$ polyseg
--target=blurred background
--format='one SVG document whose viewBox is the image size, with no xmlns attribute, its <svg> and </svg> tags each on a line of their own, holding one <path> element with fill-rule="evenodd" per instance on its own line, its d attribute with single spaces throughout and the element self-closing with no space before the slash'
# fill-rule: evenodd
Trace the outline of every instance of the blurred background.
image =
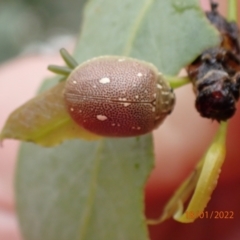
<svg viewBox="0 0 240 240">
<path fill-rule="evenodd" d="M 56 47 L 58 49 L 63 43 L 70 40 L 78 34 L 81 20 L 81 14 L 85 0 L 50 0 L 52 1 L 44 0 L 0 0 L 0 63 L 14 57 L 21 52 L 25 53 L 36 52 L 46 53 L 55 49 Z M 80 10 L 78 5 L 82 6 Z"/>
<path fill-rule="evenodd" d="M 87 0 L 40 0 L 0 0 L 0 63 L 14 57 L 20 53 L 46 53 L 55 51 L 64 46 L 78 34 L 80 26 L 82 13 L 84 4 Z M 219 8 L 223 9 L 226 3 L 223 0 Z M 199 1 L 203 4 L 204 0 Z"/>
</svg>

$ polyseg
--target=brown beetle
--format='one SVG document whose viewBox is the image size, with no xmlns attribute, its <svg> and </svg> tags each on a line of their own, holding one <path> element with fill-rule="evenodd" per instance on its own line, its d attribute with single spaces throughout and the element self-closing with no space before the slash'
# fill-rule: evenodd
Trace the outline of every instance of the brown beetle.
<svg viewBox="0 0 240 240">
<path fill-rule="evenodd" d="M 155 66 L 149 63 L 132 58 L 115 56 L 104 56 L 91 59 L 79 65 L 75 62 L 65 49 L 61 49 L 61 54 L 69 68 L 64 68 L 56 66 L 49 66 L 49 70 L 58 73 L 68 75 L 66 82 L 64 95 L 67 108 L 70 115 L 78 124 L 87 130 L 101 136 L 118 137 L 128 137 L 141 135 L 149 132 L 158 127 L 172 110 L 175 102 L 175 96 L 169 85 L 164 79 Z"/>
</svg>

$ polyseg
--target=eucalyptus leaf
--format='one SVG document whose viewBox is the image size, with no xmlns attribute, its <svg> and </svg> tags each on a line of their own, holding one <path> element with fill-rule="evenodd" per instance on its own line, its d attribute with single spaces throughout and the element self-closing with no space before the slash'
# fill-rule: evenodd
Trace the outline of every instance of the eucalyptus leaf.
<svg viewBox="0 0 240 240">
<path fill-rule="evenodd" d="M 200 9 L 198 0 L 146 0 L 133 1 L 127 0 L 123 1 L 93 0 L 88 3 L 86 8 L 84 22 L 84 27 L 76 47 L 74 54 L 78 62 L 82 62 L 93 57 L 104 55 L 123 55 L 138 58 L 153 63 L 161 72 L 170 76 L 176 75 L 180 70 L 198 56 L 203 50 L 216 45 L 219 43 L 219 36 L 216 30 L 207 20 L 204 12 Z"/>
<path fill-rule="evenodd" d="M 183 203 L 178 198 L 178 205 L 182 204 L 181 208 L 178 208 L 174 215 L 174 219 L 178 221 L 183 223 L 187 223 L 192 222 L 199 217 L 199 216 L 204 210 L 207 205 L 216 186 L 218 181 L 221 170 L 222 165 L 224 162 L 226 154 L 226 142 L 227 124 L 226 122 L 222 122 L 217 133 L 216 134 L 214 139 L 210 146 L 206 152 L 205 155 L 200 161 L 198 165 L 195 170 L 196 175 L 199 175 L 199 179 L 197 180 L 196 187 L 194 187 L 194 192 L 189 203 L 187 207 L 183 213 Z M 193 213 L 198 213 L 194 217 L 190 218 L 186 214 L 190 212 Z"/>
<path fill-rule="evenodd" d="M 28 143 L 23 144 L 20 151 L 16 180 L 17 206 L 23 236 L 27 240 L 67 240 L 71 239 L 102 240 L 110 239 L 119 240 L 149 240 L 144 214 L 144 185 L 153 165 L 154 159 L 152 138 L 150 134 L 138 138 L 116 139 L 104 139 L 93 142 L 88 142 L 77 140 L 67 141 L 57 147 L 47 148 Z M 104 0 L 90 0 L 85 9 L 82 30 L 74 54 L 79 62 L 101 55 L 128 55 L 152 62 L 164 73 L 174 75 L 185 65 L 196 57 L 203 50 L 218 43 L 218 37 L 213 28 L 208 25 L 204 15 L 198 7 L 198 0 L 179 1 L 151 0 L 124 0 L 120 1 Z"/>
<path fill-rule="evenodd" d="M 184 223 L 189 223 L 193 222 L 203 213 L 205 208 L 211 197 L 213 191 L 216 187 L 221 170 L 221 168 L 224 162 L 226 154 L 226 144 L 227 122 L 222 122 L 213 140 L 208 149 L 200 161 L 199 161 L 194 169 L 175 192 L 171 198 L 165 206 L 162 215 L 158 219 L 154 219 L 148 220 L 148 224 L 155 225 L 160 223 L 173 216 L 175 220 Z M 186 204 L 187 200 L 189 200 L 186 207 L 184 205 Z"/>
<path fill-rule="evenodd" d="M 63 95 L 64 87 L 66 82 L 61 82 L 54 87 L 40 94 L 34 98 L 30 100 L 22 106 L 16 109 L 9 117 L 0 135 L 0 141 L 6 138 L 21 139 L 19 140 L 29 141 L 46 146 L 52 146 L 60 143 L 66 139 L 70 139 L 83 138 L 87 140 L 91 140 L 100 139 L 101 137 L 91 133 L 82 128 L 75 123 L 70 117 L 65 107 Z"/>
</svg>

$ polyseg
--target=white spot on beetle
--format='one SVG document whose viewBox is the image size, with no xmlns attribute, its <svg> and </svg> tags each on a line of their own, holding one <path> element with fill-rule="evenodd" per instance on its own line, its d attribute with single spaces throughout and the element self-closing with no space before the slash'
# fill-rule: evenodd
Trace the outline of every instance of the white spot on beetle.
<svg viewBox="0 0 240 240">
<path fill-rule="evenodd" d="M 102 78 L 98 81 L 103 84 L 110 83 L 110 79 L 106 77 Z"/>
<path fill-rule="evenodd" d="M 136 95 L 135 98 L 138 99 L 139 97 L 140 96 Z"/>
<path fill-rule="evenodd" d="M 79 113 L 82 113 L 82 110 L 79 110 Z"/>
<path fill-rule="evenodd" d="M 121 62 L 125 61 L 125 59 L 123 58 L 119 58 L 118 61 Z"/>
<path fill-rule="evenodd" d="M 119 101 L 127 101 L 127 98 L 118 98 Z"/>
<path fill-rule="evenodd" d="M 134 125 L 132 128 L 133 129 L 135 129 Z"/>
<path fill-rule="evenodd" d="M 138 85 L 134 84 L 133 83 L 133 87 L 136 87 Z"/>
<path fill-rule="evenodd" d="M 77 80 L 76 82 L 74 79 L 73 84 L 77 84 Z"/>
<path fill-rule="evenodd" d="M 112 122 L 111 126 L 115 126 L 117 124 L 113 123 Z"/>
<path fill-rule="evenodd" d="M 142 77 L 143 75 L 140 71 L 137 75 L 138 77 Z"/>
<path fill-rule="evenodd" d="M 118 122 L 117 126 L 120 127 L 120 124 Z"/>
<path fill-rule="evenodd" d="M 93 85 L 93 88 L 96 88 L 96 85 Z"/>
<path fill-rule="evenodd" d="M 71 110 L 73 113 L 74 109 L 75 108 L 70 108 L 70 112 Z"/>
<path fill-rule="evenodd" d="M 162 86 L 159 84 L 157 84 L 157 88 L 160 89 L 162 89 Z"/>
<path fill-rule="evenodd" d="M 163 90 L 162 95 L 169 95 L 169 92 L 165 91 L 165 93 Z"/>
<path fill-rule="evenodd" d="M 154 92 L 153 97 L 156 98 L 156 93 L 155 94 Z"/>
<path fill-rule="evenodd" d="M 137 130 L 140 130 L 141 128 L 142 127 L 137 127 Z"/>
<path fill-rule="evenodd" d="M 132 104 L 130 103 L 123 103 L 124 107 L 126 107 Z"/>
<path fill-rule="evenodd" d="M 96 118 L 101 121 L 103 121 L 107 120 L 107 117 L 104 115 L 97 115 Z"/>
<path fill-rule="evenodd" d="M 154 107 L 152 107 L 152 112 L 155 112 L 156 108 Z"/>
</svg>

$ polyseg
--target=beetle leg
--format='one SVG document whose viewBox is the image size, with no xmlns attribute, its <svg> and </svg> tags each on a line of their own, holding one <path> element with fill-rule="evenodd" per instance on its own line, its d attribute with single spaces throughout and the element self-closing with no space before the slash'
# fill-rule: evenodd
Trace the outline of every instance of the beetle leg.
<svg viewBox="0 0 240 240">
<path fill-rule="evenodd" d="M 59 66 L 53 65 L 49 65 L 48 68 L 48 70 L 54 73 L 62 75 L 67 76 L 72 72 L 72 71 L 73 70 L 68 67 Z"/>
<path fill-rule="evenodd" d="M 79 64 L 78 64 L 74 58 L 70 55 L 66 49 L 62 48 L 60 51 L 60 53 L 67 66 L 72 69 L 76 68 Z"/>
</svg>

